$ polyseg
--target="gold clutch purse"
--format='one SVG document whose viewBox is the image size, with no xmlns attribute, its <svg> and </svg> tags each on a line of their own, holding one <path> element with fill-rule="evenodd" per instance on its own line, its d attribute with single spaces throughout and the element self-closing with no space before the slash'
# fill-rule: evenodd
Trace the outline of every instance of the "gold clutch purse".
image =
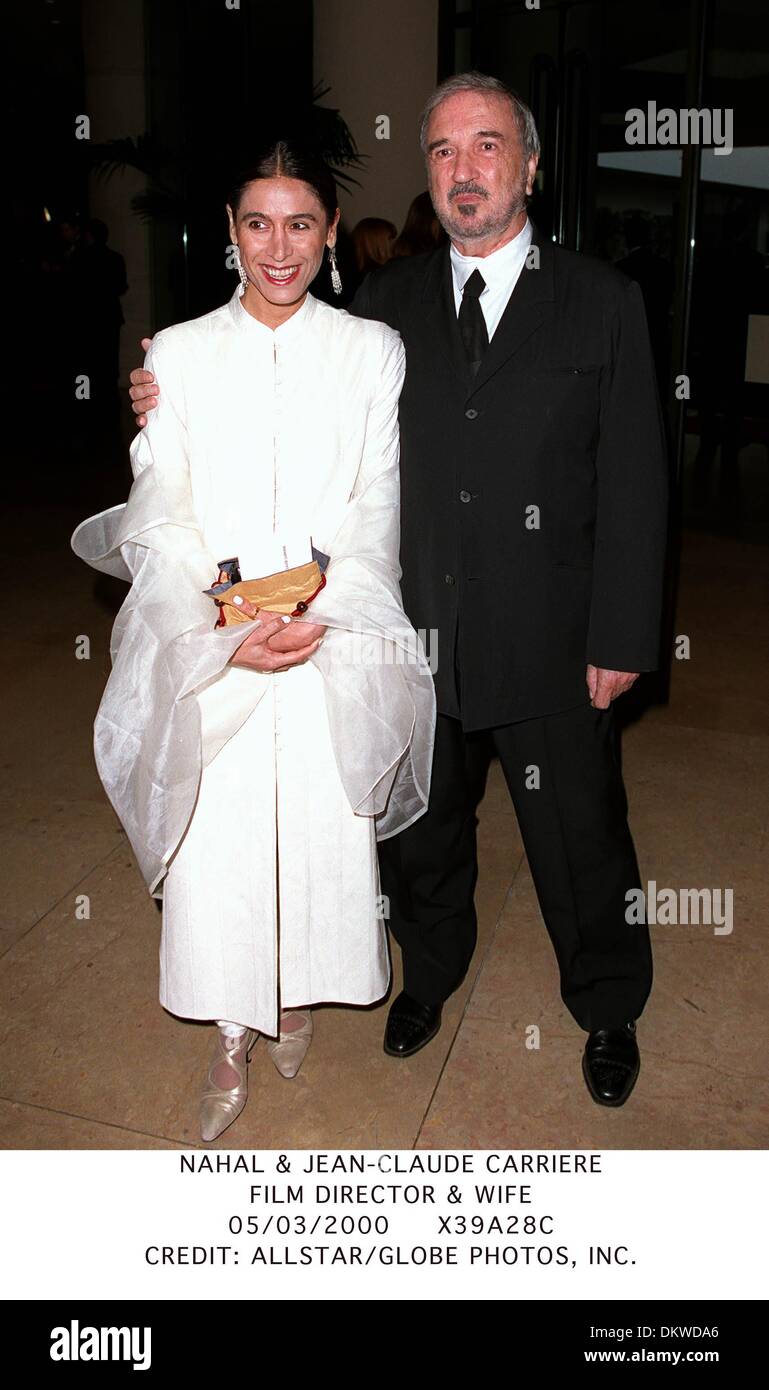
<svg viewBox="0 0 769 1390">
<path fill-rule="evenodd" d="M 325 575 L 316 559 L 307 563 L 257 579 L 245 580 L 216 585 L 205 592 L 212 596 L 220 610 L 217 627 L 252 621 L 233 601 L 238 596 L 247 600 L 258 609 L 294 616 L 301 616 L 326 583 Z M 233 575 L 240 573 L 235 567 L 236 562 L 224 562 L 223 569 Z"/>
</svg>

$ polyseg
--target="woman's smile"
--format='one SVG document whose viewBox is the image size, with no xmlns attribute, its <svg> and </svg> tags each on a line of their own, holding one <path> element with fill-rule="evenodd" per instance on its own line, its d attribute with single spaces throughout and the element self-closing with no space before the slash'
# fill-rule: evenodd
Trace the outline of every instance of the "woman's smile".
<svg viewBox="0 0 769 1390">
<path fill-rule="evenodd" d="M 286 267 L 264 264 L 258 267 L 270 284 L 277 285 L 290 284 L 295 280 L 300 270 L 300 265 L 295 265 Z"/>
</svg>

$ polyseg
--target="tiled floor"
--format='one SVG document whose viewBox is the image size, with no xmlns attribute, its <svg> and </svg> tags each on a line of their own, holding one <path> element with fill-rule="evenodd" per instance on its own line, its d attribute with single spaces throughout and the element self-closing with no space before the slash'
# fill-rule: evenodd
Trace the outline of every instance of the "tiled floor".
<svg viewBox="0 0 769 1390">
<path fill-rule="evenodd" d="M 499 769 L 493 764 L 480 812 L 479 946 L 471 974 L 446 1009 L 439 1038 L 411 1061 L 397 1063 L 381 1051 L 385 1009 L 318 1009 L 314 1042 L 299 1074 L 291 1083 L 280 1078 L 258 1042 L 251 1065 L 249 1105 L 218 1147 L 760 1147 L 769 1141 L 769 1012 L 767 1008 L 767 822 L 769 818 L 769 548 L 695 533 L 686 536 L 676 631 L 691 637 L 691 658 L 674 663 L 670 703 L 650 708 L 624 734 L 624 768 L 642 877 L 664 887 L 733 888 L 734 930 L 724 935 L 704 926 L 654 926 L 656 984 L 638 1030 L 644 1061 L 631 1102 L 617 1112 L 594 1106 L 579 1072 L 583 1035 L 560 1001 L 554 962 Z M 197 1096 L 211 1041 L 208 1027 L 174 1019 L 156 1002 L 159 913 L 148 897 L 92 764 L 91 723 L 108 667 L 108 635 L 122 587 L 98 580 L 66 548 L 71 527 L 84 512 L 55 507 L 35 515 L 40 561 L 23 616 L 5 609 L 0 650 L 9 711 L 4 724 L 0 839 L 7 871 L 0 933 L 0 1144 L 13 1148 L 164 1148 L 197 1144 Z M 76 637 L 91 640 L 90 660 L 75 659 Z M 12 533 L 23 539 L 32 518 L 20 510 Z"/>
</svg>

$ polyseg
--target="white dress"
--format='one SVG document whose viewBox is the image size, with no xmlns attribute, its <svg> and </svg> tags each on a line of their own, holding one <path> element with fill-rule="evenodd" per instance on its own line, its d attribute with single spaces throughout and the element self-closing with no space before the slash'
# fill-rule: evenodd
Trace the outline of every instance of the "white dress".
<svg viewBox="0 0 769 1390">
<path fill-rule="evenodd" d="M 371 1003 L 386 993 L 390 972 L 375 843 L 410 824 L 427 806 L 435 716 L 434 687 L 421 643 L 402 611 L 399 586 L 398 400 L 404 376 L 404 349 L 398 334 L 383 324 L 355 318 L 308 296 L 298 311 L 274 332 L 247 313 L 237 292 L 220 310 L 156 334 L 147 361 L 160 385 L 160 402 L 131 448 L 135 481 L 127 504 L 84 522 L 73 535 L 73 549 L 91 564 L 133 580 L 113 633 L 113 668 L 95 723 L 96 761 L 106 789 L 128 832 L 151 892 L 163 898 L 160 962 L 160 1003 L 183 1017 L 230 1020 L 276 1035 L 279 1009 L 322 1002 Z M 213 582 L 220 562 L 238 555 L 243 579 L 274 572 L 284 543 L 289 557 L 310 540 L 330 557 L 326 586 L 311 604 L 305 620 L 329 624 L 325 640 L 310 662 L 270 675 L 226 664 L 252 625 L 214 630 L 217 609 L 202 590 Z"/>
</svg>

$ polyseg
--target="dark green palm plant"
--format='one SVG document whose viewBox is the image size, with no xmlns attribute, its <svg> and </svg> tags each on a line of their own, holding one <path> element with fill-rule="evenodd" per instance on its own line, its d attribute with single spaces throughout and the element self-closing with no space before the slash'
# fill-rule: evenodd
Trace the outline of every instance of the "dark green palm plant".
<svg viewBox="0 0 769 1390">
<path fill-rule="evenodd" d="M 118 171 L 133 169 L 145 176 L 147 188 L 131 198 L 131 209 L 146 220 L 187 224 L 194 209 L 194 196 L 188 191 L 200 185 L 198 153 L 185 147 L 166 149 L 148 132 L 135 137 L 123 137 L 84 147 L 90 168 L 100 178 L 109 179 Z M 316 152 L 330 167 L 338 184 L 347 191 L 359 182 L 350 171 L 363 169 L 366 156 L 359 152 L 352 133 L 338 110 L 319 104 L 330 88 L 317 84 L 311 102 L 271 116 L 249 131 L 248 149 L 243 145 L 239 157 L 230 146 L 227 152 L 233 173 L 256 150 L 276 138 L 299 138 Z"/>
</svg>

